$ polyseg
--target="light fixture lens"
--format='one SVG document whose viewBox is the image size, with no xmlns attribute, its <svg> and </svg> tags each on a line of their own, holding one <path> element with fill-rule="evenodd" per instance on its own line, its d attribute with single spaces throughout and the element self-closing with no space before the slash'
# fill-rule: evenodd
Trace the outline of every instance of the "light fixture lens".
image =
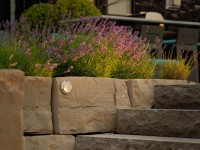
<svg viewBox="0 0 200 150">
<path fill-rule="evenodd" d="M 64 80 L 66 81 L 62 81 L 61 84 L 61 90 L 63 94 L 70 94 L 72 90 L 72 85 L 70 81 Z"/>
</svg>

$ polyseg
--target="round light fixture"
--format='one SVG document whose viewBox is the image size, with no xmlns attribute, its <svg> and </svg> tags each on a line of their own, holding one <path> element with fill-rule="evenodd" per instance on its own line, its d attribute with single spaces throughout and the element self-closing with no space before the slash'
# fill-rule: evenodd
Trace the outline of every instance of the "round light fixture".
<svg viewBox="0 0 200 150">
<path fill-rule="evenodd" d="M 64 80 L 66 81 L 62 81 L 61 84 L 61 90 L 63 94 L 70 94 L 72 90 L 72 85 L 70 81 Z"/>
</svg>

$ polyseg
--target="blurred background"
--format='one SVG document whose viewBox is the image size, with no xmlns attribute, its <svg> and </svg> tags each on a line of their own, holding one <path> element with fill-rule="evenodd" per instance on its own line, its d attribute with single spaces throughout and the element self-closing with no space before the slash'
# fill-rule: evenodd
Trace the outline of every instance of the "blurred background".
<svg viewBox="0 0 200 150">
<path fill-rule="evenodd" d="M 107 15 L 128 16 L 133 17 L 148 12 L 157 12 L 161 13 L 163 17 L 167 20 L 175 20 L 188 21 L 199 22 L 200 20 L 200 0 L 91 0 L 96 6 L 97 7 L 101 10 L 102 14 Z M 23 12 L 34 4 L 41 3 L 54 3 L 57 1 L 55 0 L 6 0 L 8 1 L 3 0 L 5 1 L 0 1 L 0 21 L 5 20 L 10 20 L 12 21 L 19 18 L 22 12 Z"/>
</svg>

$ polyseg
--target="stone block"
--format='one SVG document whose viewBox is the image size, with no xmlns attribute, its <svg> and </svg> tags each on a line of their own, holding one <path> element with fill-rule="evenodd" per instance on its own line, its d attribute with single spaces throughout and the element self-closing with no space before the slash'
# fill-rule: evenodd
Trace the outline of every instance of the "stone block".
<svg viewBox="0 0 200 150">
<path fill-rule="evenodd" d="M 0 123 L 0 149 L 5 150 L 14 150 L 12 149 L 19 150 L 23 150 L 24 148 L 23 133 L 23 111 L 24 91 L 24 74 L 22 71 L 16 70 L 0 70 Z"/>
<path fill-rule="evenodd" d="M 200 127 L 199 129 L 200 121 L 200 110 L 188 110 L 180 109 L 182 110 L 172 109 L 138 109 L 140 110 L 132 109 L 119 109 L 118 111 L 117 124 L 116 132 L 120 134 L 141 135 L 159 136 L 174 137 L 200 138 Z"/>
<path fill-rule="evenodd" d="M 154 92 L 155 100 L 153 106 L 153 108 L 162 109 L 200 109 L 200 85 L 156 85 L 154 88 Z"/>
<path fill-rule="evenodd" d="M 193 85 L 198 83 L 188 81 L 186 80 L 176 80 L 152 79 L 133 79 L 127 81 L 128 92 L 130 100 L 131 106 L 134 108 L 152 108 L 154 101 L 154 86 L 157 85 Z"/>
<path fill-rule="evenodd" d="M 92 107 L 83 106 L 85 107 L 69 108 L 59 108 L 59 110 L 57 118 L 55 118 L 54 123 L 55 133 L 62 134 L 78 134 L 83 133 L 110 132 L 115 130 L 116 122 L 116 114 L 117 112 L 115 107 Z M 59 123 L 57 124 L 55 123 L 55 119 Z"/>
<path fill-rule="evenodd" d="M 75 146 L 75 137 L 71 135 L 42 135 L 40 136 L 25 136 L 25 150 L 74 150 Z"/>
<path fill-rule="evenodd" d="M 52 120 L 52 114 L 50 108 L 28 108 L 24 109 L 24 133 L 29 134 L 34 134 L 32 135 L 39 134 L 48 134 L 53 133 Z"/>
<path fill-rule="evenodd" d="M 96 134 L 94 135 L 78 135 L 76 138 L 76 150 L 199 150 L 200 145 L 200 141 L 199 139 L 181 138 L 163 137 L 149 136 L 131 135 L 113 134 Z"/>
<path fill-rule="evenodd" d="M 58 134 L 76 134 L 80 133 L 103 132 L 110 132 L 115 130 L 116 115 L 117 111 L 116 110 L 118 106 L 130 107 L 130 103 L 127 91 L 125 80 L 106 78 L 81 77 L 80 77 L 64 77 L 59 78 L 53 78 L 52 99 L 52 106 L 53 116 L 54 132 Z M 70 81 L 72 85 L 72 92 L 67 95 L 63 94 L 60 89 L 61 82 L 66 80 Z"/>
<path fill-rule="evenodd" d="M 24 132 L 27 134 L 49 134 L 53 133 L 52 119 L 51 106 L 51 94 L 52 78 L 48 77 L 25 77 L 25 100 L 23 110 L 24 108 Z"/>
<path fill-rule="evenodd" d="M 115 90 L 115 105 L 118 107 L 129 107 L 130 109 L 130 102 L 127 88 L 126 81 L 127 80 L 115 79 L 114 78 Z"/>
</svg>

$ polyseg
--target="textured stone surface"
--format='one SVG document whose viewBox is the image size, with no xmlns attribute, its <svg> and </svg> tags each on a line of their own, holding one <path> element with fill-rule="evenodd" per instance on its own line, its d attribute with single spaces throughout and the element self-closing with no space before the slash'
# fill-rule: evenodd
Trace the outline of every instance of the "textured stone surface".
<svg viewBox="0 0 200 150">
<path fill-rule="evenodd" d="M 75 137 L 74 137 L 71 135 L 44 135 L 40 136 L 25 136 L 25 150 L 74 150 L 75 144 Z"/>
<path fill-rule="evenodd" d="M 126 107 L 130 107 L 129 96 L 128 98 L 127 88 L 124 80 L 113 79 L 109 78 L 103 78 L 81 77 L 68 77 L 64 78 L 53 78 L 52 102 L 53 120 L 54 128 L 54 132 L 60 134 L 76 134 L 80 133 L 101 132 L 109 132 L 115 130 L 116 116 L 116 108 L 122 106 Z M 65 96 L 60 90 L 61 82 L 67 80 L 71 82 L 73 88 L 71 93 Z"/>
<path fill-rule="evenodd" d="M 24 149 L 23 144 L 24 146 L 23 135 L 23 112 L 24 90 L 24 73 L 18 70 L 0 70 L 0 149 L 3 150 L 22 150 Z"/>
<path fill-rule="evenodd" d="M 115 105 L 118 107 L 130 107 L 130 102 L 127 89 L 126 80 L 116 79 L 114 79 L 115 91 L 114 96 L 115 94 Z"/>
<path fill-rule="evenodd" d="M 24 112 L 24 132 L 27 134 L 48 134 L 53 133 L 52 121 L 51 104 L 51 91 L 52 79 L 49 77 L 25 77 L 25 93 Z"/>
<path fill-rule="evenodd" d="M 127 83 L 128 91 L 131 104 L 132 107 L 135 108 L 152 108 L 154 101 L 154 86 L 157 85 L 187 85 L 198 84 L 194 82 L 190 82 L 185 80 L 172 80 L 154 79 L 131 79 L 133 80 L 128 80 Z"/>
<path fill-rule="evenodd" d="M 182 109 L 200 109 L 200 85 L 156 85 L 154 88 L 154 92 L 155 100 L 153 106 L 154 108 L 173 109 L 177 109 L 175 108 Z"/>
<path fill-rule="evenodd" d="M 142 110 L 126 109 L 119 109 L 118 112 L 117 123 L 117 127 L 116 129 L 117 133 L 124 134 L 130 134 L 145 135 L 175 137 L 185 137 L 200 138 L 200 110 L 187 110 L 165 109 L 146 109 Z"/>
<path fill-rule="evenodd" d="M 179 138 L 165 137 L 146 136 L 132 135 L 109 134 L 101 134 L 99 135 L 78 135 L 76 138 L 76 150 L 199 150 L 200 146 L 200 140 L 198 139 Z"/>
</svg>

